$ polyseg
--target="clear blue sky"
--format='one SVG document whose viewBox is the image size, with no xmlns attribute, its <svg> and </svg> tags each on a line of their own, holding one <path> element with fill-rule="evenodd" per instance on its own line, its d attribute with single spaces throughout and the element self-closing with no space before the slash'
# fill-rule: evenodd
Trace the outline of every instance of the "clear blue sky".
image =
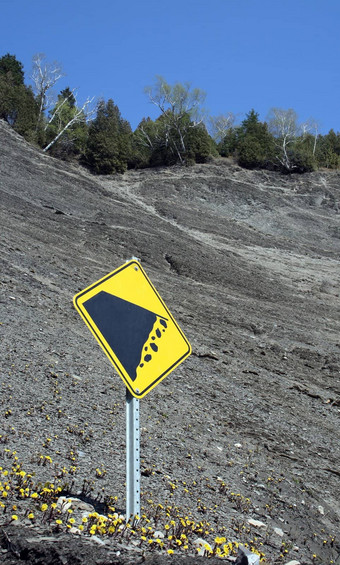
<svg viewBox="0 0 340 565">
<path fill-rule="evenodd" d="M 187 81 L 207 92 L 205 106 L 210 115 L 233 112 L 241 119 L 253 107 L 263 121 L 271 107 L 292 108 L 297 112 L 300 122 L 312 117 L 319 122 L 321 133 L 327 133 L 330 128 L 340 132 L 340 0 L 63 0 L 1 0 L 0 56 L 7 53 L 14 54 L 24 65 L 26 80 L 28 84 L 32 57 L 35 53 L 44 52 L 49 61 L 57 60 L 62 64 L 66 77 L 59 81 L 57 91 L 66 86 L 78 87 L 79 99 L 83 100 L 88 96 L 112 98 L 134 129 L 143 117 L 150 116 L 154 119 L 158 114 L 144 93 L 144 87 L 153 83 L 156 75 L 162 75 L 170 83 Z"/>
</svg>

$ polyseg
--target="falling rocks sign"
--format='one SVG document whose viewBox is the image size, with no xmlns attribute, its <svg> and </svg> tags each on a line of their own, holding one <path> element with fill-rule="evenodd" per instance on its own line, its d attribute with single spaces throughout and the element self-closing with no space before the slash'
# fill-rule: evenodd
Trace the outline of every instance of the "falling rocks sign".
<svg viewBox="0 0 340 565">
<path fill-rule="evenodd" d="M 75 307 L 124 381 L 131 393 L 137 398 L 142 398 L 185 359 L 191 352 L 191 346 L 139 263 L 135 260 L 131 260 L 82 291 L 73 298 Z"/>
</svg>

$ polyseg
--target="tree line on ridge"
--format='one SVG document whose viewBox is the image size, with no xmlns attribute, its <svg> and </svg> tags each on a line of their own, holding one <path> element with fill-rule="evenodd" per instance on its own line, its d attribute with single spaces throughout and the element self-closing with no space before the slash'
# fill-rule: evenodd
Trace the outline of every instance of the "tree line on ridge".
<svg viewBox="0 0 340 565">
<path fill-rule="evenodd" d="M 0 58 L 0 117 L 8 122 L 15 130 L 29 141 L 55 157 L 65 160 L 76 160 L 95 174 L 123 173 L 129 168 L 138 168 L 205 163 L 218 156 L 233 158 L 241 167 L 252 169 L 267 169 L 290 173 L 295 172 L 302 173 L 322 168 L 335 169 L 340 168 L 340 134 L 330 130 L 328 134 L 320 135 L 314 119 L 299 125 L 295 111 L 291 109 L 271 108 L 266 121 L 261 122 L 256 111 L 252 108 L 242 122 L 236 125 L 236 116 L 230 113 L 214 117 L 205 115 L 203 108 L 205 92 L 186 83 L 168 84 L 164 77 L 156 77 L 154 84 L 145 88 L 145 94 L 160 112 L 157 119 L 144 118 L 133 132 L 128 120 L 123 119 L 118 107 L 112 99 L 95 101 L 88 98 L 82 105 L 78 104 L 76 91 L 67 87 L 60 91 L 56 99 L 51 95 L 53 87 L 63 75 L 60 64 L 47 62 L 43 53 L 33 56 L 31 79 L 32 85 L 26 86 L 22 63 L 8 53 Z"/>
</svg>

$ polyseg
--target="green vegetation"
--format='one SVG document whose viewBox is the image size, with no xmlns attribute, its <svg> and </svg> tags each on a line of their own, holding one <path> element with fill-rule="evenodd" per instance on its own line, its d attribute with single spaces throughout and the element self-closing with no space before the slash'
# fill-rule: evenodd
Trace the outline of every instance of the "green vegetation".
<svg viewBox="0 0 340 565">
<path fill-rule="evenodd" d="M 132 133 L 131 128 L 128 122 L 122 119 L 120 112 L 118 108 L 111 99 L 106 104 L 104 100 L 99 101 L 96 118 L 91 122 L 88 128 L 88 137 L 84 152 L 82 159 L 83 163 L 95 174 L 111 174 L 116 172 L 123 173 L 127 168 L 128 159 L 131 152 L 131 141 Z"/>
<path fill-rule="evenodd" d="M 0 58 L 0 117 L 8 122 L 19 133 L 31 142 L 34 138 L 35 127 L 38 117 L 38 105 L 31 88 L 24 85 L 24 78 L 23 67 L 21 63 L 17 61 L 15 56 L 8 54 Z"/>
<path fill-rule="evenodd" d="M 56 157 L 67 160 L 71 159 L 76 156 L 82 155 L 86 147 L 88 133 L 88 129 L 84 112 L 76 104 L 76 100 L 72 91 L 68 87 L 59 93 L 55 106 L 50 110 L 47 122 L 44 127 L 44 134 L 46 146 L 52 154 Z"/>
<path fill-rule="evenodd" d="M 323 168 L 340 169 L 340 134 L 331 130 L 325 136 L 318 133 L 317 125 L 312 119 L 300 125 L 294 109 L 272 108 L 265 122 L 260 122 L 258 113 L 252 108 L 240 125 L 235 125 L 235 117 L 231 112 L 215 117 L 204 115 L 203 107 L 205 92 L 186 83 L 170 85 L 163 77 L 157 76 L 154 84 L 145 88 L 145 93 L 160 113 L 156 121 L 144 116 L 134 133 L 128 122 L 122 118 L 119 109 L 112 99 L 99 101 L 94 108 L 90 98 L 81 106 L 77 103 L 76 92 L 68 87 L 60 92 L 56 101 L 52 102 L 51 89 L 63 75 L 60 63 L 47 63 L 43 54 L 33 56 L 31 80 L 34 87 L 25 85 L 23 66 L 14 56 L 8 53 L 0 58 L 0 116 L 29 141 L 58 158 L 66 160 L 78 160 L 95 174 L 106 174 L 123 173 L 129 168 L 137 168 L 205 163 L 214 157 L 229 157 L 242 167 L 250 169 L 266 169 L 279 171 L 283 173 L 303 173 Z"/>
</svg>

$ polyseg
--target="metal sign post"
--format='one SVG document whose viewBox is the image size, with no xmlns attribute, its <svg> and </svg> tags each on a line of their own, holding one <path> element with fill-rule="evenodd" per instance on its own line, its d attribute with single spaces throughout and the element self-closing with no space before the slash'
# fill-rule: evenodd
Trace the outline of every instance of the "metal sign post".
<svg viewBox="0 0 340 565">
<path fill-rule="evenodd" d="M 128 388 L 126 388 L 126 521 L 136 515 L 140 514 L 140 436 L 139 413 L 139 399 L 132 395 Z"/>
<path fill-rule="evenodd" d="M 140 513 L 140 446 L 139 401 L 191 354 L 191 346 L 167 307 L 142 268 L 141 264 L 135 257 L 75 295 L 73 299 L 74 305 L 95 338 L 125 383 L 126 389 L 126 522 Z"/>
</svg>

